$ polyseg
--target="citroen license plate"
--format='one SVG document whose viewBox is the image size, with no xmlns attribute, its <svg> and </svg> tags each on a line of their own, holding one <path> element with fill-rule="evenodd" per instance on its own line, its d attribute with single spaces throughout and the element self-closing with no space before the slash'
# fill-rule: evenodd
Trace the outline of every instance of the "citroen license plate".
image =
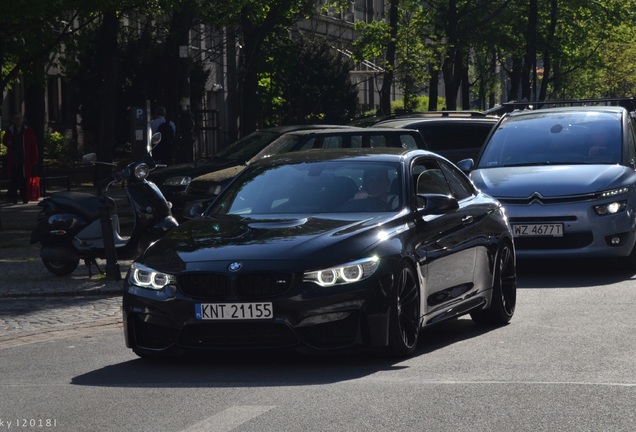
<svg viewBox="0 0 636 432">
<path fill-rule="evenodd" d="M 517 224 L 512 226 L 514 237 L 563 237 L 563 224 L 553 223 L 548 224 Z"/>
<path fill-rule="evenodd" d="M 198 320 L 250 320 L 273 319 L 273 306 L 271 302 L 259 302 L 257 303 L 217 303 L 195 304 L 195 318 Z"/>
</svg>

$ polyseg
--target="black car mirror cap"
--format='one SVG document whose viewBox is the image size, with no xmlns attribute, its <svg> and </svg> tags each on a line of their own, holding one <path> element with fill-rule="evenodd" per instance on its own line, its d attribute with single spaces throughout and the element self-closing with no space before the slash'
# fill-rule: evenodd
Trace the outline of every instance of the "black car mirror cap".
<svg viewBox="0 0 636 432">
<path fill-rule="evenodd" d="M 428 214 L 443 214 L 450 213 L 459 209 L 459 204 L 456 198 L 449 195 L 437 194 L 418 194 L 418 202 L 423 202 L 424 206 L 418 209 L 418 213 L 423 215 Z"/>
<path fill-rule="evenodd" d="M 197 201 L 193 202 L 186 206 L 184 210 L 183 215 L 185 219 L 194 219 L 202 217 L 204 211 L 209 201 L 205 200 L 206 201 Z"/>
<path fill-rule="evenodd" d="M 474 160 L 472 159 L 463 159 L 456 164 L 459 169 L 465 173 L 469 173 L 474 167 Z"/>
</svg>

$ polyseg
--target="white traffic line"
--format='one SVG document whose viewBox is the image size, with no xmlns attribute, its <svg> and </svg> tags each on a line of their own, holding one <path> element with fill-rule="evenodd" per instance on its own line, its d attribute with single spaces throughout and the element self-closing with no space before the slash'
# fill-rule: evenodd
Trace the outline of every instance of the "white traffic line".
<svg viewBox="0 0 636 432">
<path fill-rule="evenodd" d="M 248 421 L 274 408 L 274 406 L 233 406 L 191 426 L 180 432 L 228 432 Z"/>
</svg>

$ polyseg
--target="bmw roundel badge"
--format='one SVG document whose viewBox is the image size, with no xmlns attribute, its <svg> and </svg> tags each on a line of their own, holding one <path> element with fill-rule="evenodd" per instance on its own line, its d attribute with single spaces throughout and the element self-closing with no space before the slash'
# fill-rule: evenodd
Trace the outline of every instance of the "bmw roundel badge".
<svg viewBox="0 0 636 432">
<path fill-rule="evenodd" d="M 238 262 L 231 262 L 228 267 L 229 271 L 235 272 L 239 270 L 242 266 L 242 264 Z"/>
</svg>

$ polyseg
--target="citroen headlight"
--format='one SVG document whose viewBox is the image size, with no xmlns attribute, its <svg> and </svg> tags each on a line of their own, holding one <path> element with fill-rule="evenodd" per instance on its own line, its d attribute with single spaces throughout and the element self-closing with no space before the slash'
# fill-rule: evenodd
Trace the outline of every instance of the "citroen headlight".
<svg viewBox="0 0 636 432">
<path fill-rule="evenodd" d="M 144 163 L 139 163 L 135 168 L 134 174 L 136 178 L 142 180 L 148 177 L 148 175 L 150 171 L 148 165 Z"/>
<path fill-rule="evenodd" d="M 326 269 L 308 272 L 304 273 L 303 281 L 308 282 L 312 282 L 324 287 L 352 283 L 368 278 L 376 271 L 379 265 L 379 258 L 374 257 L 369 258 Z"/>
<path fill-rule="evenodd" d="M 167 179 L 163 182 L 163 185 L 170 186 L 188 186 L 191 182 L 192 178 L 188 176 L 178 176 L 174 177 L 171 177 Z"/>
<path fill-rule="evenodd" d="M 605 215 L 609 215 L 616 214 L 625 210 L 626 206 L 626 201 L 624 200 L 622 201 L 617 201 L 601 205 L 594 206 L 594 210 L 597 214 L 602 216 Z"/>
<path fill-rule="evenodd" d="M 130 268 L 128 279 L 130 284 L 149 289 L 159 290 L 168 285 L 177 283 L 175 276 L 170 274 L 159 272 L 151 268 L 138 263 L 133 263 Z"/>
</svg>

